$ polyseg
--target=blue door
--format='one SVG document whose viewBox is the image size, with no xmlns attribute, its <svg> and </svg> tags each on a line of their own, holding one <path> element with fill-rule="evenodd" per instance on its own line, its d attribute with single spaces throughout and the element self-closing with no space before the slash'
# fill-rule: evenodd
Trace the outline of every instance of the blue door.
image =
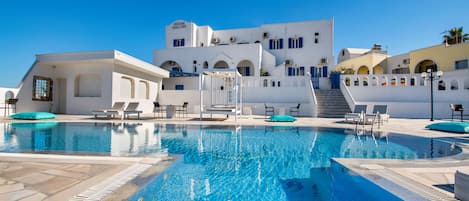
<svg viewBox="0 0 469 201">
<path fill-rule="evenodd" d="M 317 73 L 317 68 L 313 66 L 311 68 L 310 66 L 311 81 L 314 89 L 319 89 L 319 81 L 320 75 L 321 74 Z"/>
<path fill-rule="evenodd" d="M 331 84 L 331 88 L 334 89 L 340 89 L 340 77 L 341 73 L 339 72 L 331 72 L 330 76 Z"/>
</svg>

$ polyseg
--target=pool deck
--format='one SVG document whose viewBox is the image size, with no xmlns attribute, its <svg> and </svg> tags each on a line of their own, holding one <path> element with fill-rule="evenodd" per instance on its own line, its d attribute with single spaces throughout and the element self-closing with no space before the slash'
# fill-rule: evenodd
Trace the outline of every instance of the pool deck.
<svg viewBox="0 0 469 201">
<path fill-rule="evenodd" d="M 46 155 L 34 154 L 14 154 L 0 153 L 0 200 L 102 200 L 120 200 L 129 196 L 139 188 L 142 182 L 157 175 L 174 160 L 171 156 L 162 155 L 150 158 L 79 156 Z M 386 132 L 402 133 L 417 136 L 434 138 L 453 142 L 463 149 L 463 153 L 453 156 L 436 159 L 403 160 L 377 159 L 333 159 L 338 163 L 352 171 L 361 175 L 396 194 L 409 200 L 430 199 L 439 199 L 450 200 L 455 198 L 451 186 L 454 182 L 454 174 L 457 169 L 469 169 L 469 134 L 458 134 L 427 130 L 425 126 L 431 123 L 428 119 L 404 119 L 392 118 L 379 129 Z M 128 122 L 150 122 L 155 123 L 237 125 L 270 125 L 334 127 L 354 129 L 356 125 L 343 122 L 343 118 L 298 118 L 297 122 L 289 123 L 267 122 L 263 116 L 251 116 L 239 118 L 237 122 L 232 118 L 224 120 L 218 119 L 207 121 L 199 121 L 197 115 L 191 115 L 187 118 L 182 119 L 155 119 L 152 114 L 146 114 L 139 120 L 124 120 Z M 82 115 L 58 115 L 57 119 L 47 121 L 80 122 L 94 121 L 107 122 L 122 122 L 116 119 L 111 120 L 103 119 L 96 120 L 90 116 Z M 28 122 L 7 119 L 0 117 L 0 122 Z M 364 127 L 368 130 L 372 128 L 368 124 Z M 123 178 L 117 183 L 114 178 Z"/>
</svg>

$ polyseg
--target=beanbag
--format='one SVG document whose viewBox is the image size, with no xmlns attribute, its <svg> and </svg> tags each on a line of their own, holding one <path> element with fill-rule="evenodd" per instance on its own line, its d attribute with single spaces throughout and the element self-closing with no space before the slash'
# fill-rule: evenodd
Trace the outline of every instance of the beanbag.
<svg viewBox="0 0 469 201">
<path fill-rule="evenodd" d="M 448 132 L 463 133 L 469 133 L 469 123 L 467 122 L 441 122 L 439 123 L 434 123 L 426 126 L 426 128 L 433 130 L 444 131 Z"/>
<path fill-rule="evenodd" d="M 288 115 L 272 115 L 269 120 L 271 122 L 292 122 L 296 121 L 296 118 L 292 116 Z"/>
<path fill-rule="evenodd" d="M 33 120 L 48 119 L 52 119 L 56 118 L 56 115 L 51 113 L 45 112 L 19 112 L 21 113 L 17 113 L 10 116 L 10 118 L 16 119 L 29 120 Z"/>
</svg>

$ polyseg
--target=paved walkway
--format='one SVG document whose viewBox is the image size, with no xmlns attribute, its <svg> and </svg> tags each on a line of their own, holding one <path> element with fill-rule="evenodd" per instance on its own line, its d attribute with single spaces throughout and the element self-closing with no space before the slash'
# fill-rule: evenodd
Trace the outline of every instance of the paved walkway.
<svg viewBox="0 0 469 201">
<path fill-rule="evenodd" d="M 0 156 L 0 200 L 40 200 L 45 198 L 51 200 L 58 200 L 78 194 L 95 184 L 96 180 L 118 174 L 133 164 L 139 163 L 135 161 L 128 162 L 114 161 L 98 162 L 101 160 L 53 160 L 45 158 L 41 159 L 10 157 Z M 427 130 L 425 126 L 431 123 L 428 119 L 399 119 L 393 118 L 379 130 L 386 132 L 402 133 L 424 137 L 429 137 L 452 141 L 464 148 L 463 154 L 434 160 L 381 160 L 359 159 L 337 159 L 338 162 L 355 171 L 370 178 L 388 177 L 386 179 L 412 189 L 416 192 L 425 194 L 427 198 L 443 197 L 450 200 L 453 196 L 450 185 L 454 183 L 454 172 L 458 169 L 465 169 L 469 167 L 469 157 L 468 153 L 469 134 L 458 134 Z M 139 120 L 125 120 L 132 122 L 144 122 L 167 123 L 238 125 L 278 125 L 301 126 L 336 127 L 354 129 L 355 125 L 342 122 L 342 118 L 299 118 L 295 123 L 278 123 L 266 122 L 264 116 L 251 116 L 239 118 L 236 123 L 233 117 L 222 121 L 218 119 L 211 121 L 198 121 L 198 115 L 191 115 L 187 118 L 181 119 L 155 119 L 152 114 L 146 114 Z M 121 200 L 133 194 L 139 187 L 133 179 L 117 191 L 106 198 L 108 200 Z M 121 122 L 116 119 L 111 120 L 103 119 L 95 120 L 89 116 L 71 115 L 59 115 L 57 119 L 48 121 L 60 121 L 71 122 L 84 121 Z M 153 166 L 141 175 L 150 175 L 154 176 L 171 162 L 159 167 Z M 14 122 L 14 120 L 0 119 L 0 122 Z M 364 127 L 369 130 L 369 125 Z"/>
</svg>

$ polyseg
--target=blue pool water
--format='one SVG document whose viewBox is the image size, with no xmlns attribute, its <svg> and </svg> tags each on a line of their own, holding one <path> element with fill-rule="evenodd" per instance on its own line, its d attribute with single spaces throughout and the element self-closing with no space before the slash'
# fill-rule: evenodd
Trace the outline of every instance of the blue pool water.
<svg viewBox="0 0 469 201">
<path fill-rule="evenodd" d="M 129 200 L 307 200 L 400 200 L 391 194 L 363 178 L 341 168 L 329 160 L 334 157 L 353 158 L 383 158 L 408 159 L 441 157 L 455 154 L 461 152 L 459 148 L 437 140 L 390 133 L 376 133 L 372 135 L 356 135 L 353 131 L 333 128 L 241 126 L 199 126 L 143 123 L 137 124 L 91 123 L 45 123 L 33 124 L 4 124 L 3 139 L 0 139 L 0 152 L 27 152 L 77 154 L 90 154 L 120 156 L 138 156 L 166 152 L 181 155 L 171 166 L 132 196 Z"/>
</svg>

